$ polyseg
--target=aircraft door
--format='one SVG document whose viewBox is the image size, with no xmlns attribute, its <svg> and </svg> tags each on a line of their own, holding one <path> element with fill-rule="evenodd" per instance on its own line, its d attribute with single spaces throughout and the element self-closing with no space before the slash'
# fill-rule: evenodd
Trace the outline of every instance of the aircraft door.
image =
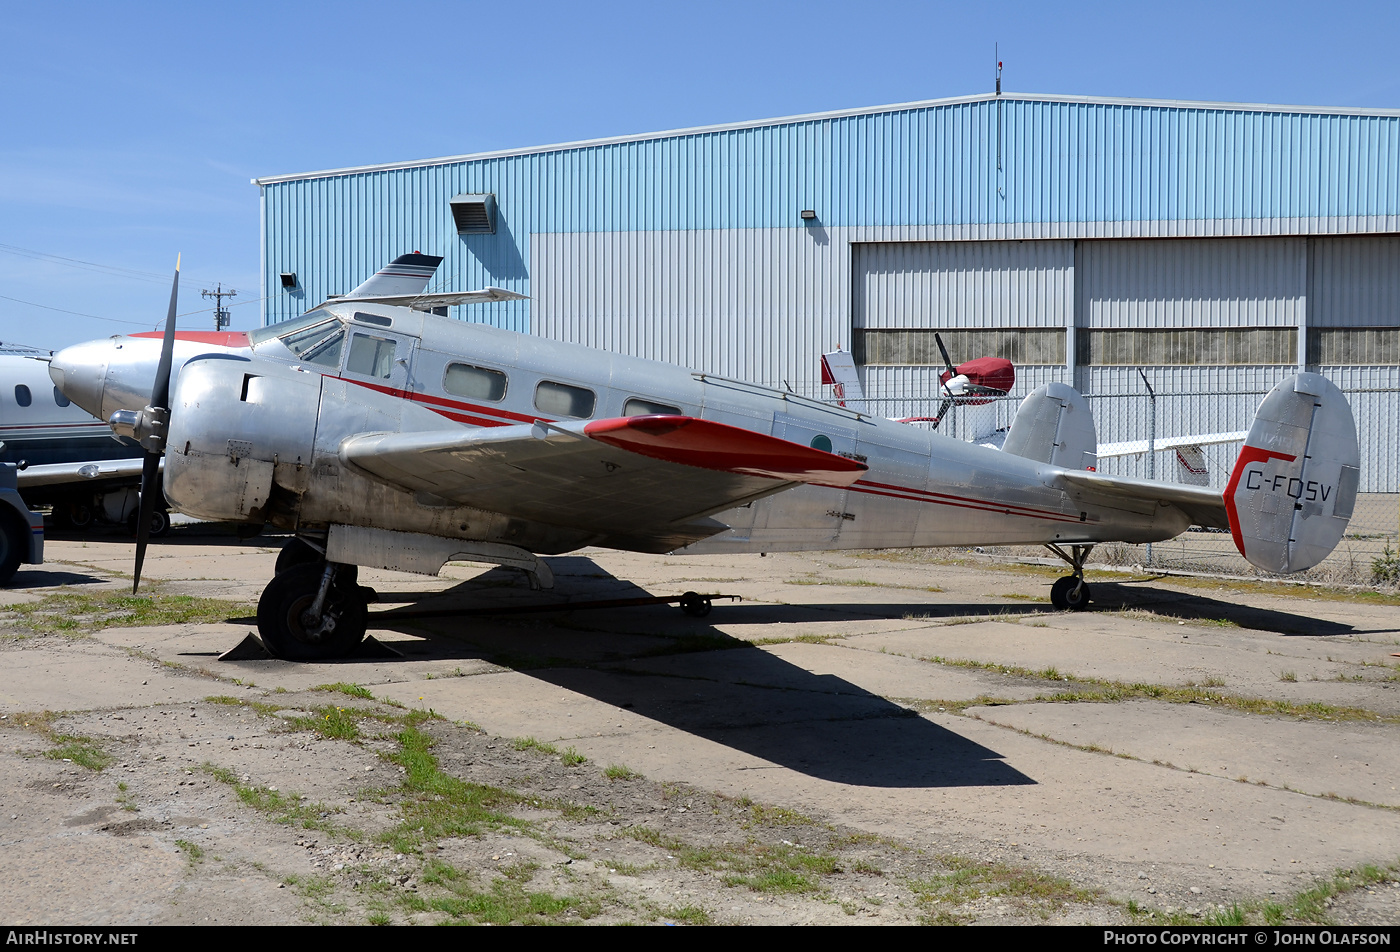
<svg viewBox="0 0 1400 952">
<path fill-rule="evenodd" d="M 848 490 L 829 487 L 804 486 L 770 497 L 765 536 L 795 544 L 806 542 L 813 547 L 830 545 L 838 539 L 842 531 L 854 519 L 847 505 Z M 798 444 L 850 457 L 856 456 L 856 432 L 839 425 L 837 421 L 775 413 L 773 436 Z"/>
<path fill-rule="evenodd" d="M 377 386 L 400 391 L 410 391 L 418 389 L 412 375 L 418 342 L 416 338 L 377 328 L 362 328 L 352 325 L 344 365 L 344 374 L 349 377 L 370 382 Z"/>
</svg>

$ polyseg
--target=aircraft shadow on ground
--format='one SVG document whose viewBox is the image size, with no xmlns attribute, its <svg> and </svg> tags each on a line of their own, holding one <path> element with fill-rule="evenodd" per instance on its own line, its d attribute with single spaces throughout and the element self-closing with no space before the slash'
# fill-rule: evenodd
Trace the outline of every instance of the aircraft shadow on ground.
<svg viewBox="0 0 1400 952">
<path fill-rule="evenodd" d="M 112 581 L 107 577 L 100 577 L 86 573 L 62 570 L 51 570 L 40 568 L 21 567 L 10 583 L 9 588 L 30 589 L 97 584 Z"/>
<path fill-rule="evenodd" d="M 1195 593 L 1166 590 L 1154 585 L 1155 579 L 1139 583 L 1094 581 L 1092 585 L 1093 597 L 1092 609 L 1101 610 L 1122 610 L 1141 609 L 1160 615 L 1187 621 L 1200 621 L 1230 624 L 1247 629 L 1271 632 L 1283 635 L 1331 636 L 1362 633 L 1351 625 L 1295 613 L 1239 604 Z"/>
<path fill-rule="evenodd" d="M 472 605 L 473 617 L 395 618 L 401 612 L 375 613 L 375 628 L 429 636 L 430 644 L 415 652 L 411 643 L 389 642 L 418 656 L 479 658 L 514 669 L 529 676 L 815 778 L 851 785 L 894 788 L 1019 785 L 1036 782 L 1005 763 L 1000 754 L 834 674 L 815 674 L 665 605 L 533 615 L 489 615 L 489 605 L 504 607 L 542 598 L 517 582 L 510 590 L 499 584 L 511 575 L 493 570 L 403 614 L 435 610 L 458 601 Z M 587 558 L 550 560 L 558 581 L 555 598 L 593 599 L 637 597 L 648 593 L 600 570 Z M 733 624 L 779 621 L 785 606 L 720 606 L 711 617 Z M 871 617 L 870 605 L 848 605 L 852 620 Z M 820 613 L 828 619 L 848 607 L 820 606 Z"/>
</svg>

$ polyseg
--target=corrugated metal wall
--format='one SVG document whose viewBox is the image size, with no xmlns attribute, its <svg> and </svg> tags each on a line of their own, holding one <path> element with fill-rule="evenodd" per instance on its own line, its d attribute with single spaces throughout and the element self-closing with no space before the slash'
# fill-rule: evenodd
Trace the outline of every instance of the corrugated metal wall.
<svg viewBox="0 0 1400 952">
<path fill-rule="evenodd" d="M 535 235 L 531 246 L 534 328 L 538 334 L 775 386 L 789 385 L 802 394 L 820 395 L 819 354 L 840 347 L 850 350 L 848 268 L 834 256 L 847 246 L 824 229 L 751 229 L 737 230 L 602 232 Z"/>
<path fill-rule="evenodd" d="M 416 249 L 446 256 L 443 281 L 457 288 L 493 284 L 530 293 L 530 242 L 535 234 L 804 228 L 799 212 L 812 209 L 819 228 L 855 228 L 850 240 L 871 241 L 1400 231 L 1400 115 L 1309 113 L 1202 105 L 982 96 L 964 99 L 582 145 L 264 180 L 264 281 L 267 322 L 286 319 L 329 294 L 348 290 L 395 254 Z M 500 219 L 495 235 L 457 236 L 447 203 L 458 192 L 490 192 L 497 196 Z M 471 311 L 506 326 L 528 326 L 529 306 L 518 304 Z M 284 270 L 299 274 L 300 292 L 283 293 L 277 277 Z"/>
<path fill-rule="evenodd" d="M 853 325 L 860 328 L 1064 327 L 1072 314 L 1073 241 L 983 241 L 900 243 L 862 243 L 853 245 Z"/>
<path fill-rule="evenodd" d="M 1291 326 L 1298 322 L 1298 306 L 1307 286 L 1304 266 L 1305 238 L 1240 238 L 1236 239 L 1205 239 L 1098 241 L 1078 241 L 1075 268 L 1079 323 L 1086 327 L 1123 328 Z"/>
<path fill-rule="evenodd" d="M 1347 236 L 1310 239 L 1308 245 L 1308 324 L 1314 326 L 1400 326 L 1400 236 Z"/>
</svg>

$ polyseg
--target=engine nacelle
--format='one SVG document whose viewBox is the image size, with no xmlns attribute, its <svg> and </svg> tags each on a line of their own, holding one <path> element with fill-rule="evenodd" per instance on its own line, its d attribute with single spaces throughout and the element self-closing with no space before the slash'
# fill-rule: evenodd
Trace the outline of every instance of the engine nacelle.
<svg viewBox="0 0 1400 952">
<path fill-rule="evenodd" d="M 232 355 L 208 355 L 190 360 L 182 370 L 172 394 L 169 435 L 166 446 L 164 489 L 168 502 L 182 513 L 213 520 L 262 523 L 268 519 L 268 505 L 276 488 L 294 497 L 304 491 L 309 481 L 322 384 L 321 374 Z"/>
</svg>

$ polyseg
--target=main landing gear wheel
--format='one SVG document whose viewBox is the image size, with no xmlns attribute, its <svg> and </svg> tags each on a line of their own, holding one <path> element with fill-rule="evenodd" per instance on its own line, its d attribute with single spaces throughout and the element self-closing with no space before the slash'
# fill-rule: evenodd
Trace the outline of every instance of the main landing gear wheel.
<svg viewBox="0 0 1400 952">
<path fill-rule="evenodd" d="M 1067 576 L 1059 579 L 1052 585 L 1051 596 L 1052 603 L 1057 609 L 1064 610 L 1082 611 L 1088 608 L 1090 601 L 1090 586 L 1080 578 L 1075 576 Z"/>
<path fill-rule="evenodd" d="M 327 660 L 347 656 L 361 643 L 367 630 L 366 596 L 344 570 L 351 567 L 332 565 L 322 562 L 295 566 L 276 575 L 266 588 L 260 600 L 257 614 L 259 633 L 265 647 L 276 657 L 286 660 L 304 661 Z"/>
<path fill-rule="evenodd" d="M 693 617 L 705 617 L 711 612 L 712 606 L 711 599 L 691 591 L 683 594 L 678 605 L 684 613 Z"/>
<path fill-rule="evenodd" d="M 323 562 L 325 558 L 325 551 L 318 550 L 300 538 L 293 538 L 284 545 L 278 555 L 275 565 L 274 574 L 280 574 L 295 566 Z"/>
<path fill-rule="evenodd" d="M 1057 580 L 1052 587 L 1051 600 L 1054 607 L 1060 610 L 1084 611 L 1090 606 L 1090 588 L 1083 580 L 1084 565 L 1093 549 L 1094 544 L 1071 544 L 1068 551 L 1057 543 L 1046 543 L 1046 548 L 1069 565 L 1075 574 Z"/>
</svg>

